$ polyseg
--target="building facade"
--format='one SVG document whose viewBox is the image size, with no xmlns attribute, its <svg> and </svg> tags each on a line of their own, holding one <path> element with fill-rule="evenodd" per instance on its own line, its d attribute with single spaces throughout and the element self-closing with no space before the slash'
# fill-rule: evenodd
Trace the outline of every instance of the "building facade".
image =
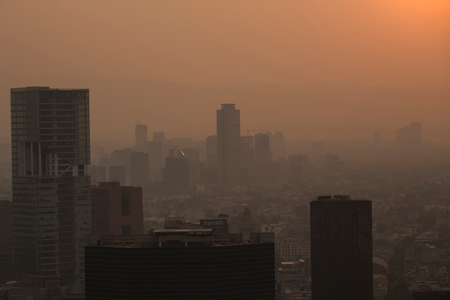
<svg viewBox="0 0 450 300">
<path fill-rule="evenodd" d="M 138 152 L 147 152 L 147 125 L 145 124 L 141 124 L 137 123 L 135 127 L 135 150 Z"/>
<path fill-rule="evenodd" d="M 149 183 L 149 157 L 148 153 L 140 152 L 131 152 L 130 155 L 130 185 L 135 186 L 147 186 Z"/>
<path fill-rule="evenodd" d="M 214 235 L 213 229 L 169 229 L 167 230 L 154 230 L 146 236 L 116 237 L 109 236 L 95 237 L 91 236 L 86 246 L 86 300 L 103 299 L 119 299 L 124 300 L 133 299 L 172 299 L 198 299 L 241 299 L 276 300 L 275 259 L 273 233 L 253 233 L 249 242 L 245 244 L 241 234 L 222 234 Z"/>
<path fill-rule="evenodd" d="M 351 200 L 349 196 L 322 196 L 310 203 L 311 257 L 311 266 L 312 300 L 319 300 L 373 300 L 372 234 L 372 208 L 371 201 L 365 200 Z"/>
<path fill-rule="evenodd" d="M 222 104 L 221 110 L 217 110 L 217 151 L 218 173 L 218 184 L 235 185 L 240 183 L 241 162 L 240 147 L 240 110 L 235 110 L 235 104 Z"/>
<path fill-rule="evenodd" d="M 99 235 L 140 235 L 144 234 L 143 211 L 142 187 L 122 186 L 117 182 L 102 182 L 97 186 L 91 186 L 92 202 L 91 208 L 92 212 L 92 234 Z"/>
<path fill-rule="evenodd" d="M 12 208 L 12 202 L 8 200 L 0 200 L 0 265 L 0 283 L 8 281 L 12 279 L 14 271 L 13 270 L 13 229 L 12 225 L 13 221 Z"/>
<path fill-rule="evenodd" d="M 89 91 L 85 89 L 60 90 L 43 87 L 11 88 L 12 171 L 13 203 L 14 265 L 20 279 L 32 282 L 43 287 L 47 282 L 58 281 L 63 285 L 82 282 L 84 277 L 84 236 L 90 232 L 90 178 L 87 174 L 87 166 L 90 162 L 89 103 Z"/>
</svg>

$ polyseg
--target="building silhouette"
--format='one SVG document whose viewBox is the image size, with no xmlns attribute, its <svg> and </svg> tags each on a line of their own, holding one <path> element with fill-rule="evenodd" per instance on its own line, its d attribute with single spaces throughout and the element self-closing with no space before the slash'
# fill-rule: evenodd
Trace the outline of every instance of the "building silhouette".
<svg viewBox="0 0 450 300">
<path fill-rule="evenodd" d="M 110 166 L 109 169 L 109 181 L 117 182 L 121 184 L 122 185 L 126 185 L 126 170 L 125 166 Z"/>
<path fill-rule="evenodd" d="M 262 133 L 257 133 L 259 134 L 255 134 L 255 161 L 258 162 L 271 162 L 272 158 L 270 148 L 270 139 L 268 134 Z"/>
<path fill-rule="evenodd" d="M 161 170 L 163 166 L 163 153 L 162 142 L 160 141 L 154 141 L 156 140 L 148 142 L 148 149 L 149 159 L 150 169 L 156 169 Z"/>
<path fill-rule="evenodd" d="M 241 160 L 240 149 L 240 111 L 235 109 L 235 104 L 222 104 L 220 110 L 217 110 L 217 146 L 218 168 L 218 184 L 224 184 L 235 185 L 240 183 L 240 171 L 241 166 L 240 164 Z"/>
<path fill-rule="evenodd" d="M 27 281 L 42 287 L 50 285 L 62 285 L 82 282 L 84 277 L 84 236 L 90 232 L 90 178 L 87 174 L 87 167 L 90 163 L 89 110 L 89 89 L 51 89 L 46 87 L 11 88 L 12 171 L 14 250 L 14 263 L 19 280 Z"/>
<path fill-rule="evenodd" d="M 403 146 L 420 146 L 422 142 L 422 123 L 418 122 L 412 122 L 411 124 L 397 130 L 395 136 L 395 141 L 398 145 Z"/>
<path fill-rule="evenodd" d="M 253 162 L 255 158 L 254 140 L 254 136 L 241 136 L 240 140 L 241 144 L 241 165 L 242 167 L 246 167 L 248 168 Z"/>
<path fill-rule="evenodd" d="M 140 152 L 131 152 L 130 155 L 130 185 L 135 186 L 147 186 L 149 183 L 149 166 L 148 153 Z"/>
<path fill-rule="evenodd" d="M 214 229 L 164 229 L 162 230 L 152 230 L 147 236 L 90 236 L 86 246 L 86 300 L 103 299 L 140 300 L 155 299 L 161 300 L 192 299 L 198 300 L 207 299 L 241 299 L 276 300 L 274 233 L 252 233 L 249 241 L 244 241 L 241 234 L 214 234 Z"/>
<path fill-rule="evenodd" d="M 278 131 L 272 136 L 271 135 L 270 144 L 270 150 L 272 154 L 272 160 L 274 161 L 278 159 L 286 157 L 285 156 L 285 139 L 282 132 Z"/>
<path fill-rule="evenodd" d="M 163 132 L 153 132 L 153 141 L 157 141 L 162 142 L 165 140 L 165 133 Z"/>
<path fill-rule="evenodd" d="M 92 234 L 97 235 L 140 235 L 144 234 L 143 212 L 142 187 L 122 186 L 117 182 L 102 182 L 97 186 L 91 186 L 92 201 L 91 208 Z"/>
<path fill-rule="evenodd" d="M 8 200 L 0 200 L 0 265 L 0 283 L 5 282 L 11 280 L 14 272 L 13 269 L 13 225 L 12 202 Z"/>
<path fill-rule="evenodd" d="M 215 136 L 208 136 L 206 139 L 206 167 L 209 168 L 213 168 L 217 166 L 217 135 L 213 135 Z"/>
<path fill-rule="evenodd" d="M 165 168 L 163 171 L 163 181 L 165 184 L 179 186 L 189 185 L 190 173 L 189 165 L 188 160 L 185 156 L 180 156 L 178 157 L 167 157 L 165 160 Z"/>
<path fill-rule="evenodd" d="M 145 124 L 141 124 L 137 123 L 135 127 L 135 150 L 138 152 L 147 152 L 147 125 Z"/>
<path fill-rule="evenodd" d="M 365 200 L 353 200 L 348 196 L 322 196 L 311 202 L 310 207 L 311 253 L 311 268 L 312 300 L 373 300 L 372 234 L 372 208 L 371 201 Z"/>
<path fill-rule="evenodd" d="M 106 168 L 105 166 L 93 165 L 89 165 L 88 168 L 88 174 L 91 178 L 91 183 L 95 183 L 102 182 L 106 181 Z"/>
</svg>

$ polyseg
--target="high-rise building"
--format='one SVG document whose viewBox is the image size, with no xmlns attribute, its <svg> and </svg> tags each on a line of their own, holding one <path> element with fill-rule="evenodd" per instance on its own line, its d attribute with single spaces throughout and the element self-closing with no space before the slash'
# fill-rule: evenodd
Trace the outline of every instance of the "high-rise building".
<svg viewBox="0 0 450 300">
<path fill-rule="evenodd" d="M 285 139 L 282 132 L 278 131 L 276 131 L 272 139 L 270 141 L 270 150 L 272 153 L 272 160 L 276 160 L 285 157 Z"/>
<path fill-rule="evenodd" d="M 179 156 L 177 157 L 167 157 L 165 160 L 165 168 L 163 171 L 163 183 L 170 185 L 189 185 L 190 172 L 188 160 L 185 156 Z"/>
<path fill-rule="evenodd" d="M 130 185 L 135 186 L 139 186 L 141 187 L 149 185 L 149 170 L 148 153 L 140 152 L 134 152 L 130 154 Z"/>
<path fill-rule="evenodd" d="M 255 161 L 258 162 L 269 162 L 272 160 L 270 148 L 270 140 L 269 135 L 262 133 L 257 133 L 259 134 L 255 134 Z"/>
<path fill-rule="evenodd" d="M 418 122 L 412 122 L 411 124 L 404 127 L 396 131 L 395 140 L 398 145 L 403 146 L 417 146 L 421 145 L 422 141 L 422 123 Z"/>
<path fill-rule="evenodd" d="M 138 152 L 147 152 L 148 147 L 147 142 L 147 125 L 145 124 L 141 124 L 137 123 L 135 127 L 135 150 Z"/>
<path fill-rule="evenodd" d="M 12 279 L 13 271 L 13 227 L 12 202 L 8 200 L 0 200 L 0 283 L 8 281 Z"/>
<path fill-rule="evenodd" d="M 159 299 L 183 300 L 222 299 L 234 300 L 241 299 L 276 300 L 274 233 L 252 233 L 248 241 L 244 240 L 240 234 L 214 234 L 214 229 L 165 229 L 163 230 L 152 230 L 147 236 L 90 236 L 85 248 L 86 256 L 86 299 L 92 300 L 101 299 L 142 300 Z"/>
<path fill-rule="evenodd" d="M 165 133 L 163 132 L 154 132 L 153 135 L 153 141 L 157 141 L 162 142 L 165 140 Z"/>
<path fill-rule="evenodd" d="M 240 150 L 240 110 L 235 110 L 235 104 L 222 104 L 221 110 L 217 110 L 217 143 L 218 165 L 218 180 L 219 184 L 229 184 L 234 185 L 240 183 L 240 177 L 241 167 L 240 163 L 241 159 Z"/>
<path fill-rule="evenodd" d="M 348 196 L 322 196 L 311 202 L 310 207 L 311 253 L 311 264 L 312 300 L 373 300 L 372 234 L 372 205 L 370 200 L 353 200 Z"/>
<path fill-rule="evenodd" d="M 240 137 L 241 147 L 241 166 L 244 167 L 249 167 L 253 162 L 255 157 L 254 142 L 254 137 L 252 136 L 242 136 Z"/>
<path fill-rule="evenodd" d="M 92 234 L 97 235 L 140 235 L 144 234 L 143 212 L 142 187 L 122 186 L 117 182 L 102 182 L 97 186 L 91 186 L 92 200 L 91 204 L 92 210 Z"/>
<path fill-rule="evenodd" d="M 12 171 L 14 250 L 14 265 L 20 279 L 32 282 L 39 286 L 44 286 L 51 281 L 57 281 L 63 285 L 71 283 L 81 283 L 84 277 L 84 236 L 90 232 L 90 178 L 87 174 L 87 166 L 90 162 L 89 89 L 51 89 L 46 87 L 11 88 Z"/>
<path fill-rule="evenodd" d="M 125 166 L 110 166 L 109 169 L 109 180 L 113 182 L 118 182 L 122 185 L 126 185 L 126 170 Z"/>
<path fill-rule="evenodd" d="M 152 169 L 156 169 L 161 170 L 163 166 L 163 153 L 162 142 L 160 141 L 154 141 L 156 140 L 148 142 L 148 148 L 149 158 L 150 168 Z"/>
<path fill-rule="evenodd" d="M 209 168 L 213 168 L 217 166 L 217 136 L 215 135 L 213 136 L 208 136 L 206 139 L 206 167 Z"/>
</svg>

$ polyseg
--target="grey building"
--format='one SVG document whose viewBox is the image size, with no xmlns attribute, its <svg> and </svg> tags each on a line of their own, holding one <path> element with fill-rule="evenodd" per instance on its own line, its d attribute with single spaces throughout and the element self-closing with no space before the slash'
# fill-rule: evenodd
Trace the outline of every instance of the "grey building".
<svg viewBox="0 0 450 300">
<path fill-rule="evenodd" d="M 135 150 L 141 152 L 147 152 L 147 125 L 145 124 L 141 124 L 137 123 L 135 127 Z"/>
<path fill-rule="evenodd" d="M 139 186 L 141 187 L 149 185 L 149 164 L 148 153 L 140 152 L 134 152 L 130 154 L 130 185 L 135 186 Z"/>
<path fill-rule="evenodd" d="M 234 185 L 240 183 L 241 162 L 240 145 L 240 110 L 235 110 L 235 104 L 222 104 L 221 110 L 217 110 L 217 144 L 218 180 L 219 184 L 227 184 Z"/>
<path fill-rule="evenodd" d="M 268 134 L 262 133 L 257 133 L 259 134 L 255 134 L 255 160 L 258 162 L 271 162 L 272 158 L 270 148 L 270 139 Z"/>
<path fill-rule="evenodd" d="M 90 163 L 89 100 L 89 89 L 52 89 L 45 87 L 11 88 L 12 175 L 13 206 L 14 265 L 20 280 L 26 280 L 40 286 L 56 281 L 61 284 L 80 283 L 84 277 L 84 236 L 90 232 L 90 178 L 87 174 L 87 167 Z"/>
</svg>

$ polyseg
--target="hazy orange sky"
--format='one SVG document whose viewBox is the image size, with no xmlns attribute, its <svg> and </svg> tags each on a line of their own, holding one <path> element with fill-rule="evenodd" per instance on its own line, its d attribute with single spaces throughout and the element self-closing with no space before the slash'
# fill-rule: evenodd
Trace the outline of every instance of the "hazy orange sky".
<svg viewBox="0 0 450 300">
<path fill-rule="evenodd" d="M 354 81 L 372 85 L 425 86 L 450 87 L 450 0 L 444 0 L 268 0 L 225 0 L 221 1 L 201 0 L 39 0 L 0 0 L 0 81 L 16 82 L 44 75 L 73 76 L 95 76 L 109 78 L 131 77 L 190 84 L 224 84 L 239 82 L 297 83 L 331 81 L 341 82 Z"/>
</svg>

